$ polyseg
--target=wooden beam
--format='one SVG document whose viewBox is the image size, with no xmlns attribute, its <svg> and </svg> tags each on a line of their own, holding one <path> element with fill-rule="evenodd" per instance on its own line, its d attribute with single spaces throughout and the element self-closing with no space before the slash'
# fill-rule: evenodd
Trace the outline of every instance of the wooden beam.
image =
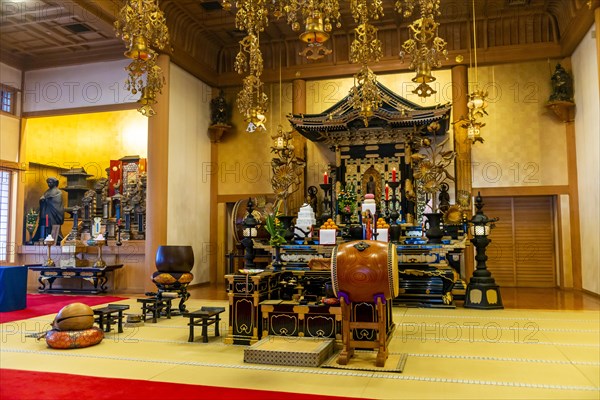
<svg viewBox="0 0 600 400">
<path fill-rule="evenodd" d="M 568 185 L 558 185 L 554 186 L 529 186 L 507 187 L 472 187 L 472 194 L 476 195 L 479 191 L 483 197 L 501 197 L 524 196 L 544 196 L 555 195 L 570 194 L 570 189 Z"/>
<path fill-rule="evenodd" d="M 82 107 L 68 108 L 52 110 L 48 110 L 28 112 L 24 112 L 22 116 L 24 118 L 31 118 L 42 117 L 59 116 L 92 113 L 107 112 L 129 110 L 137 109 L 140 106 L 135 102 L 133 103 L 124 103 L 105 105 Z"/>
<path fill-rule="evenodd" d="M 581 7 L 576 11 L 574 16 L 570 20 L 565 31 L 561 36 L 561 53 L 563 57 L 570 56 L 575 50 L 594 23 L 594 10 L 600 7 L 600 0 L 590 0 L 586 2 L 581 2 Z"/>
<path fill-rule="evenodd" d="M 538 45 L 526 46 L 500 46 L 478 51 L 478 66 L 528 61 L 545 60 L 549 58 L 561 58 L 561 49 L 559 44 L 549 43 L 543 43 Z M 337 64 L 329 63 L 307 64 L 286 67 L 281 70 L 282 81 L 287 82 L 297 79 L 307 80 L 341 78 L 353 75 L 360 69 L 359 65 L 345 61 Z M 408 62 L 403 62 L 397 57 L 382 60 L 374 65 L 370 66 L 373 71 L 378 74 L 404 72 L 408 71 Z M 225 72 L 218 75 L 218 87 L 228 87 L 241 85 L 242 75 L 235 72 Z M 443 63 L 442 69 L 462 64 L 455 61 L 456 56 L 468 54 L 468 50 L 462 50 L 449 52 L 448 60 Z M 279 82 L 279 70 L 273 70 L 265 70 L 261 80 L 266 83 Z"/>
</svg>

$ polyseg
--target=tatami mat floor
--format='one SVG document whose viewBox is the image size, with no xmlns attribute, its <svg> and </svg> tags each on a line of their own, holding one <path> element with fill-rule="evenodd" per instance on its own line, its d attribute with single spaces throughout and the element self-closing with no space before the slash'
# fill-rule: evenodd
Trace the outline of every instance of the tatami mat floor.
<svg viewBox="0 0 600 400">
<path fill-rule="evenodd" d="M 188 319 L 179 316 L 133 328 L 126 328 L 123 334 L 109 333 L 100 345 L 84 349 L 60 351 L 47 348 L 44 341 L 27 338 L 25 334 L 46 329 L 54 314 L 0 325 L 2 335 L 0 362 L 1 368 L 10 368 L 207 385 L 385 399 L 471 398 L 502 399 L 538 398 L 543 399 L 599 399 L 600 393 L 600 316 L 596 311 L 493 310 L 394 308 L 394 321 L 397 326 L 390 344 L 390 352 L 409 353 L 403 374 L 250 364 L 243 363 L 244 346 L 226 345 L 209 330 L 210 342 L 202 344 L 199 329 L 194 343 L 188 343 Z M 189 299 L 188 308 L 195 309 L 201 306 L 227 306 L 224 300 Z M 121 301 L 131 306 L 131 312 L 139 311 L 139 306 L 135 299 Z M 222 337 L 227 333 L 226 313 L 221 328 Z"/>
</svg>

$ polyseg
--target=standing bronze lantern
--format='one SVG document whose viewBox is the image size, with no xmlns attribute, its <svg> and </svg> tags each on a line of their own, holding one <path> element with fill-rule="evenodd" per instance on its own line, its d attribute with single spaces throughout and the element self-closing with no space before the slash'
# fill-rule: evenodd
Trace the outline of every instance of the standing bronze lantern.
<svg viewBox="0 0 600 400">
<path fill-rule="evenodd" d="M 468 284 L 465 296 L 464 307 L 468 308 L 487 309 L 504 309 L 499 287 L 496 283 L 491 273 L 487 268 L 486 262 L 488 258 L 485 252 L 487 247 L 491 241 L 488 237 L 494 222 L 498 220 L 498 218 L 489 219 L 482 211 L 484 204 L 479 192 L 475 201 L 475 205 L 477 209 L 476 213 L 471 220 L 470 232 L 473 237 L 471 240 L 476 249 L 476 268 Z"/>
</svg>

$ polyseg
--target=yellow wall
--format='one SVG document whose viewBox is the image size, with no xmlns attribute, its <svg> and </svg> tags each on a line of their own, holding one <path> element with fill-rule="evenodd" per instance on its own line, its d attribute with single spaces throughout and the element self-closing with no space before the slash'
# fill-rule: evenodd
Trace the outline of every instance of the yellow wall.
<svg viewBox="0 0 600 400">
<path fill-rule="evenodd" d="M 545 61 L 499 65 L 491 67 L 480 67 L 478 73 L 479 86 L 488 90 L 490 98 L 487 110 L 489 115 L 482 119 L 486 124 L 482 131 L 485 144 L 476 143 L 472 149 L 473 173 L 473 187 L 502 187 L 564 185 L 568 185 L 565 127 L 544 107 L 551 93 L 550 79 L 552 66 Z M 474 81 L 474 71 L 470 70 L 469 80 Z"/>
<path fill-rule="evenodd" d="M 147 131 L 148 123 L 147 119 L 135 110 L 94 113 L 62 116 L 31 118 L 27 120 L 24 136 L 25 155 L 26 161 L 66 168 L 75 167 L 84 167 L 87 172 L 97 178 L 106 176 L 105 169 L 109 167 L 110 160 L 118 159 L 128 155 L 138 155 L 144 158 L 147 156 Z"/>
</svg>

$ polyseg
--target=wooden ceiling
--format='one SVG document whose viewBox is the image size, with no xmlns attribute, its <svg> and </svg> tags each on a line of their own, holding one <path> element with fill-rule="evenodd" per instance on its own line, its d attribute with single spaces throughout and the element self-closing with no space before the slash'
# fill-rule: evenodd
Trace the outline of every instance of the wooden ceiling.
<svg viewBox="0 0 600 400">
<path fill-rule="evenodd" d="M 124 2 L 117 0 L 20 0 L 0 0 L 0 61 L 24 70 L 123 58 L 124 44 L 115 36 L 112 24 Z M 476 14 L 478 61 L 481 65 L 552 58 L 556 59 L 570 55 L 594 22 L 593 10 L 600 5 L 600 0 L 476 0 Z M 243 33 L 236 30 L 234 25 L 235 11 L 225 12 L 216 0 L 159 0 L 160 6 L 165 13 L 172 39 L 172 60 L 210 85 L 220 87 L 238 84 L 240 79 L 233 69 L 233 64 Z M 342 76 L 354 73 L 358 68 L 347 61 L 355 24 L 351 17 L 346 0 L 341 0 L 342 14 L 342 28 L 335 31 L 326 46 L 334 50 L 332 54 L 316 62 L 309 61 L 298 54 L 306 47 L 284 21 L 271 22 L 260 39 L 265 62 L 264 81 L 278 80 L 280 68 L 284 80 Z M 472 0 L 441 0 L 440 36 L 448 42 L 449 57 L 446 65 L 456 64 L 456 56 L 462 55 L 467 63 L 472 42 Z M 402 63 L 398 55 L 402 42 L 408 38 L 407 25 L 412 21 L 400 17 L 392 8 L 393 0 L 384 0 L 385 17 L 377 23 L 380 38 L 384 44 L 384 57 L 373 69 L 378 72 L 406 71 L 408 63 Z"/>
</svg>

